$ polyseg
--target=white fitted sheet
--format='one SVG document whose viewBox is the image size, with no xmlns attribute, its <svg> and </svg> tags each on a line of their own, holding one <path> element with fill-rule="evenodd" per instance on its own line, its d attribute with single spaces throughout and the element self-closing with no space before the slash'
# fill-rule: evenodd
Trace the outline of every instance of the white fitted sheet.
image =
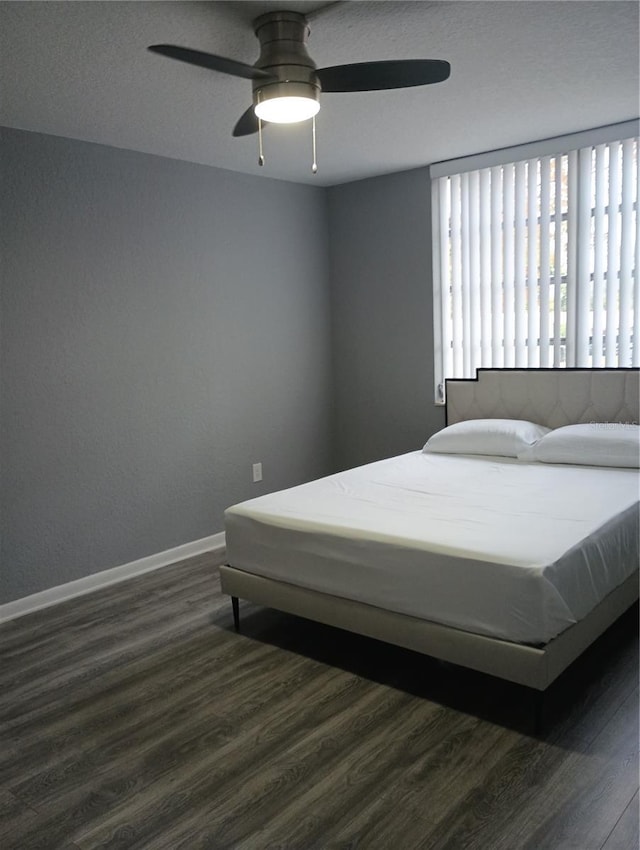
<svg viewBox="0 0 640 850">
<path fill-rule="evenodd" d="M 544 644 L 585 615 L 638 568 L 638 511 L 639 481 L 638 470 L 528 463 L 506 458 L 441 455 L 413 452 L 254 499 L 229 508 L 225 515 L 227 562 L 239 569 L 470 631 L 523 643 Z"/>
</svg>

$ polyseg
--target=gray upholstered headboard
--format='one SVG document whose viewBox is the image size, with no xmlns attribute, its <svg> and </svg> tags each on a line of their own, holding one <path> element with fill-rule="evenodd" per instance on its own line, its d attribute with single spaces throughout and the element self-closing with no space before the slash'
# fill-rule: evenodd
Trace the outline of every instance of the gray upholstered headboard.
<svg viewBox="0 0 640 850">
<path fill-rule="evenodd" d="M 619 369 L 609 368 L 579 369 L 478 369 L 476 379 L 447 379 L 446 387 L 447 424 L 478 418 L 508 418 L 529 420 L 553 428 L 575 423 L 602 422 L 640 423 L 640 369 L 632 368 Z"/>
</svg>

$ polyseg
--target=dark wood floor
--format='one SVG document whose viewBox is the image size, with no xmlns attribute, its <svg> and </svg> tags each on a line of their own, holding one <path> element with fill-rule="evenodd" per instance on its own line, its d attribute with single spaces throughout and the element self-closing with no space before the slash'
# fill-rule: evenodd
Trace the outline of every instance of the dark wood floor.
<svg viewBox="0 0 640 850">
<path fill-rule="evenodd" d="M 268 848 L 388 850 L 419 848 L 501 850 L 635 850 L 638 846 L 638 609 L 631 611 L 549 693 L 547 728 L 540 734 L 529 733 L 530 695 L 519 688 L 363 638 L 241 603 L 243 634 L 233 633 L 229 599 L 220 595 L 217 571 L 201 557 L 1 625 L 0 726 L 0 847 L 4 850 L 126 848 L 264 850 Z"/>
</svg>

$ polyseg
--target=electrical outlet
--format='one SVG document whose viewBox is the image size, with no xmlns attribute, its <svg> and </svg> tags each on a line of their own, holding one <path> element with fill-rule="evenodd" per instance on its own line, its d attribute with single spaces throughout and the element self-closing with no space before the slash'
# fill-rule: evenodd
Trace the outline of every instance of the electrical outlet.
<svg viewBox="0 0 640 850">
<path fill-rule="evenodd" d="M 258 482 L 262 481 L 262 464 L 263 463 L 259 462 L 252 465 L 253 477 L 253 482 Z"/>
</svg>

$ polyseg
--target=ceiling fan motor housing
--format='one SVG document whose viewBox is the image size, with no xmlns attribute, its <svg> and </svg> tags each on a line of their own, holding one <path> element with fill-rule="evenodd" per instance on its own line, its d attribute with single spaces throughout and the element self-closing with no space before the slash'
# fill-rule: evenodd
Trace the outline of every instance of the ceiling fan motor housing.
<svg viewBox="0 0 640 850">
<path fill-rule="evenodd" d="M 318 101 L 321 89 L 320 82 L 316 74 L 316 66 L 307 51 L 306 43 L 310 30 L 305 16 L 293 11 L 267 13 L 254 20 L 254 31 L 260 42 L 261 52 L 255 66 L 269 73 L 274 79 L 266 80 L 257 79 L 252 82 L 254 106 L 266 100 L 282 97 L 299 97 L 308 98 Z"/>
</svg>

